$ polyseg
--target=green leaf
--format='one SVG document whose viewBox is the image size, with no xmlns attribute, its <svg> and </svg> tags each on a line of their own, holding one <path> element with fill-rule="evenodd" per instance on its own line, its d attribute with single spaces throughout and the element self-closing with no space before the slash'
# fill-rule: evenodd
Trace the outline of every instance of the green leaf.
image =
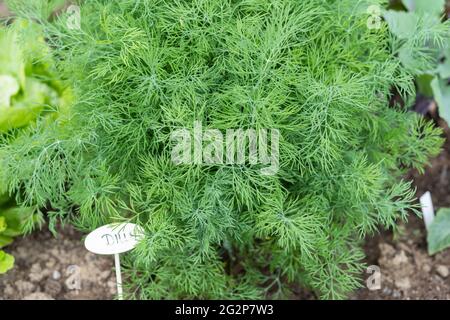
<svg viewBox="0 0 450 320">
<path fill-rule="evenodd" d="M 436 216 L 433 222 L 429 227 L 427 239 L 428 243 L 428 251 L 430 255 L 432 255 L 449 247 L 450 247 L 450 208 L 443 208 L 438 211 Z"/>
<path fill-rule="evenodd" d="M 13 237 L 23 234 L 23 227 L 24 221 L 28 218 L 33 215 L 34 211 L 32 208 L 13 207 L 15 208 L 10 208 L 1 212 L 2 216 L 5 218 L 8 228 L 2 233 L 6 236 Z"/>
<path fill-rule="evenodd" d="M 31 121 L 35 119 L 44 106 L 37 106 L 30 108 L 24 107 L 26 106 L 12 108 L 8 108 L 0 107 L 0 132 L 4 132 L 8 131 L 13 128 L 17 128 L 22 127 L 29 123 Z"/>
<path fill-rule="evenodd" d="M 437 70 L 441 78 L 445 79 L 450 78 L 450 59 L 448 58 L 446 58 L 445 62 L 439 65 Z"/>
<path fill-rule="evenodd" d="M 13 99 L 12 107 L 0 106 L 0 132 L 5 132 L 13 128 L 17 128 L 25 126 L 35 119 L 43 109 L 45 105 L 51 103 L 58 94 L 51 88 L 45 84 L 38 81 L 38 80 L 31 78 L 27 78 L 25 82 L 25 87 L 24 94 L 16 99 Z"/>
<path fill-rule="evenodd" d="M 8 28 L 0 28 L 0 48 L 2 48 L 0 51 L 0 74 L 13 76 L 14 78 L 19 80 L 19 84 L 22 86 L 25 82 L 25 70 L 26 66 L 23 57 L 22 51 L 19 46 L 17 28 L 15 26 Z"/>
<path fill-rule="evenodd" d="M 2 248 L 12 243 L 13 242 L 13 238 L 9 236 L 4 235 L 0 235 L 0 248 Z"/>
<path fill-rule="evenodd" d="M 10 270 L 14 265 L 14 258 L 13 256 L 8 254 L 1 250 L 0 251 L 0 274 L 3 274 Z"/>
<path fill-rule="evenodd" d="M 0 107 L 10 107 L 11 105 L 11 97 L 15 95 L 19 92 L 20 87 L 17 81 L 14 77 L 7 75 L 0 75 Z"/>
<path fill-rule="evenodd" d="M 434 78 L 434 75 L 428 74 L 424 74 L 417 76 L 416 80 L 418 87 L 418 91 L 422 94 L 428 97 L 433 97 L 433 92 L 431 87 L 431 83 Z"/>
<path fill-rule="evenodd" d="M 1 233 L 6 230 L 7 226 L 5 217 L 0 216 L 0 233 Z"/>
<path fill-rule="evenodd" d="M 433 91 L 435 99 L 438 105 L 439 109 L 439 113 L 442 118 L 450 125 L 450 86 L 448 86 L 446 81 L 441 80 L 436 76 L 431 83 L 431 87 Z"/>
<path fill-rule="evenodd" d="M 408 12 L 389 10 L 384 13 L 384 17 L 389 26 L 392 33 L 401 39 L 407 39 L 413 36 L 416 32 L 418 26 L 419 20 L 418 16 L 416 14 Z"/>
<path fill-rule="evenodd" d="M 438 66 L 438 70 L 437 70 L 439 74 L 442 79 L 446 79 L 450 78 L 450 39 L 448 39 L 446 47 L 444 51 L 444 61 Z"/>
<path fill-rule="evenodd" d="M 408 10 L 416 12 L 420 14 L 429 14 L 433 15 L 438 16 L 442 15 L 444 10 L 445 0 L 403 0 L 403 3 Z"/>
</svg>

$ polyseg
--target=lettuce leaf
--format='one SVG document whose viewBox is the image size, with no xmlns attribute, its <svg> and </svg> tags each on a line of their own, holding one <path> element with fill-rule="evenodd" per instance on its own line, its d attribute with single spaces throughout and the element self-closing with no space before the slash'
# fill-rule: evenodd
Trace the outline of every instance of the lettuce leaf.
<svg viewBox="0 0 450 320">
<path fill-rule="evenodd" d="M 8 254 L 1 250 L 0 251 L 0 274 L 6 273 L 8 271 L 13 267 L 14 263 L 14 257 Z"/>
</svg>

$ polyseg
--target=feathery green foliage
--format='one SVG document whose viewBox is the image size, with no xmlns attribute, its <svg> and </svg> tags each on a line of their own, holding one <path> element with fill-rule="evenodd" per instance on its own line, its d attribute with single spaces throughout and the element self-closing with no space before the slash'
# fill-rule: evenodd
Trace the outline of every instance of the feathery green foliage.
<svg viewBox="0 0 450 320">
<path fill-rule="evenodd" d="M 11 8 L 38 20 L 45 25 L 61 76 L 73 88 L 76 99 L 70 114 L 53 124 L 36 126 L 4 148 L 8 157 L 1 163 L 7 170 L 10 190 L 24 190 L 22 203 L 27 206 L 52 206 L 51 218 L 69 220 L 86 232 L 111 221 L 133 221 L 144 227 L 147 235 L 136 249 L 126 256 L 127 294 L 129 298 L 279 298 L 288 296 L 292 283 L 299 283 L 317 291 L 321 298 L 341 298 L 359 286 L 364 256 L 360 244 L 365 235 L 376 232 L 380 225 L 394 228 L 399 218 L 405 219 L 414 199 L 410 184 L 399 179 L 408 167 L 422 169 L 429 156 L 437 153 L 441 144 L 440 131 L 398 106 L 390 108 L 388 103 L 394 86 L 406 101 L 415 95 L 413 77 L 395 55 L 393 39 L 385 24 L 378 31 L 367 28 L 367 7 L 377 1 L 273 0 L 85 0 L 81 6 L 81 30 L 67 28 L 67 15 L 48 23 L 43 1 L 33 1 L 35 8 L 28 9 L 24 0 L 11 0 Z M 274 176 L 262 176 L 257 165 L 175 165 L 171 160 L 171 133 L 178 128 L 191 128 L 199 120 L 205 129 L 266 128 L 280 130 L 280 171 Z"/>
</svg>

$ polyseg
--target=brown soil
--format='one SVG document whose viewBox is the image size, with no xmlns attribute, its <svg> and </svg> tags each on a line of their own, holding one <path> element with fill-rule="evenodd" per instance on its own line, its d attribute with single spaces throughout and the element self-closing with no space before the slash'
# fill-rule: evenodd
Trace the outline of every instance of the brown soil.
<svg viewBox="0 0 450 320">
<path fill-rule="evenodd" d="M 85 249 L 81 240 L 81 234 L 68 227 L 58 230 L 58 238 L 54 237 L 49 231 L 44 230 L 23 238 L 16 239 L 13 244 L 4 250 L 16 257 L 15 267 L 5 275 L 0 275 L 0 299 L 25 299 L 36 300 L 87 299 L 91 300 L 112 299 L 116 296 L 116 288 L 112 256 L 101 256 L 92 254 Z"/>
<path fill-rule="evenodd" d="M 411 217 L 408 223 L 401 225 L 399 232 L 395 235 L 391 232 L 385 232 L 367 242 L 366 247 L 367 261 L 369 265 L 376 265 L 380 267 L 381 277 L 381 289 L 372 291 L 365 287 L 356 292 L 350 299 L 375 300 L 432 300 L 436 299 L 443 300 L 450 300 L 450 278 L 448 274 L 450 270 L 450 251 L 446 250 L 431 257 L 427 254 L 426 233 L 422 220 L 416 217 Z M 370 274 L 364 275 L 366 279 Z"/>
</svg>

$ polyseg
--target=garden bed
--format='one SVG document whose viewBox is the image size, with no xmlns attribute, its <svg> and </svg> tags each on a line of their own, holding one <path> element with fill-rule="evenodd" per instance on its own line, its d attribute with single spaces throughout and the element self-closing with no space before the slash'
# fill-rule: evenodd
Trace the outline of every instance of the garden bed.
<svg viewBox="0 0 450 320">
<path fill-rule="evenodd" d="M 16 262 L 15 267 L 5 275 L 0 276 L 0 299 L 28 299 L 32 300 L 63 299 L 87 299 L 91 300 L 108 299 L 113 299 L 116 293 L 116 288 L 112 257 L 96 255 L 87 251 L 81 241 L 82 235 L 68 227 L 60 230 L 56 239 L 46 228 L 29 236 L 18 239 L 8 248 L 8 252 L 14 255 Z"/>
<path fill-rule="evenodd" d="M 95 255 L 87 251 L 83 245 L 83 235 L 69 227 L 59 228 L 57 239 L 45 228 L 25 237 L 20 237 L 6 250 L 16 258 L 15 268 L 0 278 L 0 299 L 113 299 L 116 295 L 116 291 L 112 257 Z M 425 299 L 450 299 L 450 249 L 432 256 L 428 256 L 427 249 L 426 232 L 423 221 L 418 217 L 411 215 L 407 223 L 401 224 L 397 232 L 383 231 L 373 237 L 367 237 L 365 248 L 367 265 L 376 265 L 380 267 L 381 275 L 381 289 L 371 291 L 364 287 L 351 295 L 349 299 L 378 299 L 382 300 Z M 417 189 L 416 194 L 418 198 L 426 191 L 431 191 L 435 209 L 450 206 L 449 182 L 450 154 L 450 129 L 441 121 L 438 125 L 444 128 L 447 140 L 444 150 L 439 156 L 433 159 L 423 175 L 415 171 L 410 172 L 407 178 L 412 179 Z M 296 299 L 316 299 L 315 293 L 299 288 L 291 298 Z M 0 2 L 0 17 L 7 15 L 5 8 Z M 361 276 L 366 279 L 368 273 Z"/>
</svg>

